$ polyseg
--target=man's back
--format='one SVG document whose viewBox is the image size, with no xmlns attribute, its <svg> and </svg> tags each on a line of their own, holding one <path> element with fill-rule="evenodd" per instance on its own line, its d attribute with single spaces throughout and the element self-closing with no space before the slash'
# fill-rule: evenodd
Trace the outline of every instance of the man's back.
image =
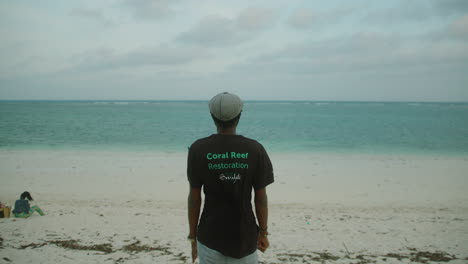
<svg viewBox="0 0 468 264">
<path fill-rule="evenodd" d="M 209 103 L 210 113 L 216 126 L 217 133 L 205 138 L 197 140 L 189 149 L 187 169 L 187 174 L 190 185 L 188 200 L 189 233 L 188 238 L 191 242 L 193 262 L 200 255 L 200 264 L 211 264 L 224 263 L 232 261 L 249 264 L 254 264 L 258 263 L 256 248 L 264 252 L 269 246 L 267 226 L 268 220 L 268 206 L 266 190 L 266 186 L 273 182 L 273 169 L 269 158 L 263 146 L 256 141 L 236 134 L 236 129 L 239 122 L 243 106 L 242 100 L 236 95 L 225 92 L 213 97 Z M 255 189 L 255 207 L 258 226 L 251 206 L 252 190 Z M 205 194 L 205 205 L 200 219 L 200 209 L 202 201 L 201 192 L 202 187 Z"/>
<path fill-rule="evenodd" d="M 209 137 L 198 140 L 190 147 L 188 162 L 188 175 L 191 186 L 202 187 L 205 194 L 205 204 L 198 228 L 198 238 L 201 243 L 228 256 L 240 258 L 254 252 L 257 247 L 257 227 L 251 204 L 252 187 L 256 189 L 260 189 L 273 182 L 273 176 L 271 163 L 262 145 L 256 141 L 239 135 L 226 135 L 214 134 Z"/>
</svg>

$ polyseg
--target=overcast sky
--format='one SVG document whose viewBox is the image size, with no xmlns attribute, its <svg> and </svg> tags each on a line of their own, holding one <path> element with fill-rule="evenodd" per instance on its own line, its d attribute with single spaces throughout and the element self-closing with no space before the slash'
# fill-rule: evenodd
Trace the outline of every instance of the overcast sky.
<svg viewBox="0 0 468 264">
<path fill-rule="evenodd" d="M 278 0 L 274 1 L 164 0 L 108 0 L 46 1 L 0 0 L 0 99 L 140 99 L 144 100 L 181 99 L 208 99 L 218 92 L 231 91 L 245 99 L 256 100 L 456 101 L 468 101 L 468 0 L 386 0 L 320 1 Z"/>
</svg>

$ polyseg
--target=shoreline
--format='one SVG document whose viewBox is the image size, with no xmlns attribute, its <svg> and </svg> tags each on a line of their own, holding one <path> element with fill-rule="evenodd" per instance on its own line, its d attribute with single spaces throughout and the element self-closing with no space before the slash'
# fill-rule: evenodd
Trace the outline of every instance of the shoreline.
<svg viewBox="0 0 468 264">
<path fill-rule="evenodd" d="M 415 158 L 419 157 L 462 158 L 466 158 L 468 161 L 468 152 L 448 152 L 429 151 L 425 152 L 419 151 L 399 151 L 393 150 L 385 152 L 383 151 L 368 151 L 326 150 L 309 151 L 303 150 L 277 150 L 273 148 L 268 148 L 268 145 L 262 144 L 266 148 L 268 155 L 295 155 L 326 156 L 342 156 L 381 157 L 410 157 Z M 170 149 L 166 150 L 150 149 L 140 148 L 142 149 L 122 148 L 71 148 L 16 148 L 0 147 L 0 153 L 36 152 L 67 153 L 103 153 L 101 154 L 112 153 L 151 154 L 157 154 L 172 155 L 176 154 L 183 155 L 187 155 L 189 146 L 183 149 Z"/>
</svg>

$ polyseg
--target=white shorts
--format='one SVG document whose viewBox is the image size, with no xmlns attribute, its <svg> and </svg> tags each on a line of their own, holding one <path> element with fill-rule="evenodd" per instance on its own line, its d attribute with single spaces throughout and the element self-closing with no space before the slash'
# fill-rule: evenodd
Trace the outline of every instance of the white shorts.
<svg viewBox="0 0 468 264">
<path fill-rule="evenodd" d="M 226 256 L 215 250 L 209 248 L 201 243 L 197 241 L 197 247 L 199 262 L 201 264 L 258 264 L 258 256 L 256 251 L 249 255 L 239 259 Z"/>
</svg>

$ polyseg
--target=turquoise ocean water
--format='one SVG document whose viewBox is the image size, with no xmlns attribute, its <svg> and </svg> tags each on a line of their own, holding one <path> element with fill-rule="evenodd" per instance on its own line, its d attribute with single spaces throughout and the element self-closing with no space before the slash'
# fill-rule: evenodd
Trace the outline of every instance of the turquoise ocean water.
<svg viewBox="0 0 468 264">
<path fill-rule="evenodd" d="M 247 101 L 238 129 L 239 134 L 259 140 L 269 151 L 288 152 L 325 152 L 429 154 L 468 155 L 468 103 L 405 103 L 351 102 L 285 102 Z M 208 111 L 207 102 L 199 101 L 0 101 L 0 149 L 91 150 L 126 150 L 137 151 L 141 150 L 179 152 L 184 152 L 195 139 L 215 133 L 215 129 Z"/>
</svg>

